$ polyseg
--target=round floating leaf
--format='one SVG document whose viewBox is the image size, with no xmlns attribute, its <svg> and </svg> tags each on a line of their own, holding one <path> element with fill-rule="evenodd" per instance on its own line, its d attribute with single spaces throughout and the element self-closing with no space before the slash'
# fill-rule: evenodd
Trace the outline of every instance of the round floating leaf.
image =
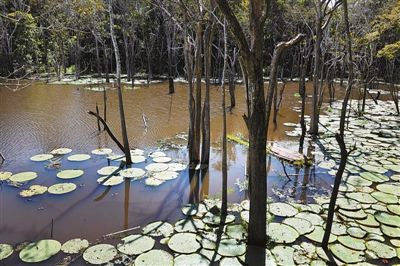
<svg viewBox="0 0 400 266">
<path fill-rule="evenodd" d="M 63 155 L 68 154 L 72 152 L 72 149 L 66 148 L 57 148 L 59 149 L 55 149 L 50 152 L 51 154 L 56 155 Z"/>
<path fill-rule="evenodd" d="M 136 180 L 141 178 L 145 176 L 146 172 L 142 169 L 138 168 L 129 168 L 120 171 L 119 174 L 120 175 L 125 178 L 131 178 Z"/>
<path fill-rule="evenodd" d="M 78 187 L 73 183 L 61 183 L 53 185 L 48 188 L 48 192 L 51 194 L 57 194 L 57 195 L 69 193 L 75 190 Z"/>
<path fill-rule="evenodd" d="M 175 252 L 187 254 L 193 253 L 200 249 L 200 245 L 196 240 L 196 234 L 192 233 L 177 233 L 171 237 L 169 242 L 168 243 L 168 247 Z"/>
<path fill-rule="evenodd" d="M 375 214 L 375 218 L 380 222 L 387 225 L 396 227 L 400 225 L 400 216 L 392 215 L 384 212 L 380 212 Z"/>
<path fill-rule="evenodd" d="M 329 246 L 329 248 L 335 257 L 336 257 L 340 260 L 346 263 L 354 263 L 361 262 L 365 260 L 364 253 L 360 251 L 353 250 L 346 247 L 341 244 L 333 244 Z"/>
<path fill-rule="evenodd" d="M 225 229 L 225 233 L 230 237 L 238 240 L 242 240 L 246 238 L 247 232 L 246 228 L 242 227 L 244 226 L 240 224 L 234 224 L 232 225 L 227 225 Z"/>
<path fill-rule="evenodd" d="M 135 156 L 131 156 L 132 163 L 138 164 L 139 163 L 145 162 L 146 160 L 146 158 L 144 156 L 140 155 L 133 155 Z"/>
<path fill-rule="evenodd" d="M 183 219 L 178 221 L 177 221 L 174 226 L 175 231 L 180 232 L 191 232 L 195 233 L 199 231 L 200 230 L 204 229 L 204 222 L 198 219 Z"/>
<path fill-rule="evenodd" d="M 388 204 L 394 204 L 398 202 L 398 200 L 397 196 L 383 192 L 379 191 L 376 191 L 371 194 L 374 198 L 381 202 Z M 400 190 L 400 187 L 399 188 Z"/>
<path fill-rule="evenodd" d="M 13 251 L 13 247 L 11 245 L 7 244 L 0 244 L 0 261 L 1 261 L 7 258 L 12 255 Z"/>
<path fill-rule="evenodd" d="M 390 179 L 386 176 L 381 174 L 368 172 L 364 172 L 359 175 L 365 179 L 369 180 L 373 182 L 380 183 L 388 181 Z"/>
<path fill-rule="evenodd" d="M 57 173 L 57 177 L 61 179 L 73 179 L 81 176 L 85 173 L 84 172 L 83 170 L 63 170 Z"/>
<path fill-rule="evenodd" d="M 400 216 L 400 205 L 388 205 L 387 208 L 390 212 Z"/>
<path fill-rule="evenodd" d="M 347 229 L 346 225 L 337 222 L 333 222 L 332 224 L 331 233 L 338 236 L 342 235 L 346 235 L 347 233 Z M 326 228 L 326 227 L 325 223 L 323 227 Z"/>
<path fill-rule="evenodd" d="M 150 250 L 154 247 L 155 241 L 155 240 L 150 237 L 142 235 L 130 235 L 122 239 L 123 243 L 118 245 L 117 248 L 121 253 L 128 255 L 137 255 L 141 254 Z"/>
<path fill-rule="evenodd" d="M 348 198 L 338 198 L 336 202 L 336 205 L 340 208 L 345 210 L 354 211 L 359 210 L 363 207 L 356 201 Z"/>
<path fill-rule="evenodd" d="M 148 177 L 145 181 L 145 184 L 148 186 L 158 186 L 164 183 L 166 181 L 158 179 L 151 177 L 149 179 Z"/>
<path fill-rule="evenodd" d="M 171 161 L 172 159 L 170 157 L 166 157 L 167 156 L 163 157 L 157 157 L 153 158 L 153 162 L 158 163 L 167 163 Z"/>
<path fill-rule="evenodd" d="M 299 234 L 295 229 L 288 225 L 279 223 L 270 223 L 267 227 L 267 234 L 271 239 L 273 241 L 276 243 L 292 243 L 296 241 L 296 240 L 299 236 Z"/>
<path fill-rule="evenodd" d="M 152 177 L 157 179 L 166 181 L 168 180 L 172 180 L 177 178 L 179 174 L 176 172 L 167 170 L 167 171 L 158 172 L 154 173 Z"/>
<path fill-rule="evenodd" d="M 240 262 L 237 258 L 233 257 L 226 257 L 221 260 L 219 265 L 222 266 L 241 266 L 244 264 L 240 263 Z M 269 264 L 264 264 L 267 265 L 271 265 Z"/>
<path fill-rule="evenodd" d="M 115 172 L 115 171 L 119 169 L 119 167 L 115 166 L 108 166 L 104 167 L 100 168 L 102 169 L 97 170 L 97 172 L 99 175 L 108 176 Z"/>
<path fill-rule="evenodd" d="M 299 218 L 301 218 L 309 221 L 311 224 L 316 225 L 322 225 L 324 222 L 323 218 L 320 216 L 316 214 L 309 212 L 300 212 L 294 217 Z"/>
<path fill-rule="evenodd" d="M 207 213 L 203 218 L 203 220 L 206 224 L 217 225 L 221 224 L 221 217 L 218 215 L 214 215 L 211 213 Z M 225 218 L 224 224 L 226 224 L 231 223 L 235 221 L 235 216 L 228 214 Z"/>
<path fill-rule="evenodd" d="M 240 204 L 244 210 L 249 211 L 250 207 L 250 202 L 249 200 L 245 200 L 240 203 Z"/>
<path fill-rule="evenodd" d="M 124 177 L 118 175 L 116 176 L 112 176 L 109 178 L 106 176 L 100 177 L 102 178 L 97 179 L 97 182 L 104 186 L 114 186 L 122 184 L 124 181 Z M 105 183 L 101 183 L 106 179 L 108 180 L 104 182 Z"/>
<path fill-rule="evenodd" d="M 222 239 L 219 244 L 217 252 L 222 256 L 229 257 L 235 257 L 243 255 L 246 251 L 246 245 L 243 243 L 239 242 L 234 239 Z"/>
<path fill-rule="evenodd" d="M 320 243 L 322 243 L 323 238 L 325 231 L 323 227 L 321 226 L 315 226 L 315 227 L 314 231 L 309 234 L 305 235 L 307 238 L 313 241 Z M 337 236 L 331 234 L 328 242 L 331 243 L 337 240 Z"/>
<path fill-rule="evenodd" d="M 20 251 L 19 256 L 22 261 L 28 263 L 36 263 L 44 261 L 48 259 L 56 254 L 60 251 L 61 247 L 61 243 L 55 240 L 49 239 L 45 239 L 47 240 L 41 240 L 37 242 L 34 242 L 29 244 Z"/>
<path fill-rule="evenodd" d="M 367 218 L 366 219 L 356 220 L 356 222 L 362 225 L 368 226 L 371 227 L 378 227 L 379 225 L 379 224 L 376 220 L 374 216 L 371 214 L 367 214 Z"/>
<path fill-rule="evenodd" d="M 166 157 L 166 154 L 164 152 L 158 151 L 154 151 L 156 152 L 152 152 L 149 156 L 152 158 L 162 157 Z"/>
<path fill-rule="evenodd" d="M 269 206 L 269 211 L 276 216 L 289 217 L 295 216 L 298 212 L 298 210 L 292 206 L 288 204 L 278 202 L 280 203 L 271 203 Z"/>
<path fill-rule="evenodd" d="M 52 154 L 40 154 L 33 156 L 29 159 L 32 161 L 37 162 L 41 162 L 49 160 L 53 158 L 55 156 Z"/>
<path fill-rule="evenodd" d="M 75 238 L 77 239 L 73 239 L 69 240 L 62 245 L 61 249 L 64 253 L 71 254 L 77 254 L 89 247 L 89 242 L 85 239 Z"/>
<path fill-rule="evenodd" d="M 83 254 L 83 259 L 87 262 L 91 263 L 92 264 L 99 265 L 107 263 L 113 260 L 117 254 L 118 253 L 115 247 L 109 244 L 99 244 L 86 249 L 86 250 Z"/>
<path fill-rule="evenodd" d="M 199 205 L 195 204 L 189 204 L 185 205 L 182 209 L 182 213 L 187 216 L 193 216 L 202 217 L 206 212 L 207 214 L 207 210 L 204 204 L 200 203 Z"/>
<path fill-rule="evenodd" d="M 279 246 L 275 246 L 272 250 L 272 254 L 275 256 L 276 262 L 279 265 L 285 265 L 283 266 L 290 265 L 295 265 L 294 258 L 294 253 L 295 249 L 289 246 L 285 246 L 277 245 Z M 272 264 L 270 265 L 274 265 L 276 264 Z"/>
<path fill-rule="evenodd" d="M 10 172 L 0 172 L 0 181 L 5 181 L 9 179 L 12 175 L 12 173 Z"/>
<path fill-rule="evenodd" d="M 38 177 L 36 173 L 34 172 L 20 172 L 22 173 L 15 174 L 10 177 L 9 180 L 13 182 L 22 183 L 28 182 L 37 178 Z"/>
<path fill-rule="evenodd" d="M 347 229 L 347 233 L 351 236 L 357 238 L 364 238 L 366 234 L 366 230 L 365 232 L 363 229 L 356 227 L 351 227 Z"/>
<path fill-rule="evenodd" d="M 144 150 L 139 149 L 135 148 L 137 149 L 130 150 L 131 155 L 134 156 L 140 156 L 144 155 Z"/>
<path fill-rule="evenodd" d="M 172 255 L 165 251 L 156 249 L 140 255 L 135 259 L 135 261 L 134 265 L 137 266 L 156 266 L 154 265 L 173 266 L 174 264 L 174 259 Z"/>
<path fill-rule="evenodd" d="M 381 229 L 383 233 L 383 234 L 389 237 L 396 238 L 400 238 L 400 227 L 396 227 L 388 226 L 383 224 L 381 225 Z"/>
<path fill-rule="evenodd" d="M 291 218 L 287 218 L 282 222 L 285 224 L 289 225 L 295 229 L 296 229 L 299 234 L 302 235 L 312 232 L 314 229 L 314 225 L 310 222 L 307 220 L 300 218 L 293 217 Z"/>
<path fill-rule="evenodd" d="M 372 182 L 363 178 L 359 176 L 350 176 L 346 178 L 344 178 L 344 180 L 345 182 L 354 186 L 359 187 L 367 187 L 372 185 Z"/>
<path fill-rule="evenodd" d="M 369 172 L 371 172 L 383 174 L 387 172 L 388 170 L 382 167 L 369 164 L 363 164 L 365 165 L 361 165 L 361 168 Z"/>
<path fill-rule="evenodd" d="M 400 165 L 390 164 L 387 164 L 383 165 L 384 168 L 392 171 L 398 173 L 400 173 Z"/>
<path fill-rule="evenodd" d="M 23 190 L 18 194 L 22 197 L 31 197 L 37 195 L 41 195 L 45 193 L 46 193 L 48 188 L 46 186 L 36 185 L 32 185 L 29 189 L 25 190 Z"/>
<path fill-rule="evenodd" d="M 368 241 L 366 244 L 368 250 L 372 251 L 374 253 L 380 258 L 386 259 L 390 259 L 396 257 L 396 250 L 390 246 L 380 242 L 373 240 L 372 241 Z"/>
<path fill-rule="evenodd" d="M 162 163 L 152 163 L 150 164 L 146 166 L 145 165 L 146 170 L 150 171 L 151 172 L 160 172 L 164 171 L 168 169 L 168 164 Z"/>
<path fill-rule="evenodd" d="M 147 225 L 142 229 L 143 234 L 148 235 L 155 237 L 163 236 L 166 237 L 170 237 L 173 233 L 174 229 L 172 225 L 170 223 L 162 221 L 156 221 L 158 222 L 154 222 Z"/>
<path fill-rule="evenodd" d="M 184 164 L 178 163 L 169 163 L 168 166 L 168 170 L 173 171 L 179 172 L 184 170 L 188 167 Z"/>
<path fill-rule="evenodd" d="M 364 240 L 358 238 L 354 238 L 350 236 L 339 236 L 338 239 L 339 242 L 345 246 L 351 249 L 362 251 L 366 249 L 365 242 Z"/>
<path fill-rule="evenodd" d="M 372 204 L 377 202 L 377 200 L 370 195 L 371 194 L 360 192 L 352 192 L 350 193 L 346 193 L 346 196 L 357 201 L 361 203 Z"/>
<path fill-rule="evenodd" d="M 106 148 L 97 148 L 99 149 L 92 150 L 91 153 L 95 155 L 107 155 L 112 153 L 112 149 Z"/>
<path fill-rule="evenodd" d="M 72 155 L 67 158 L 68 161 L 79 162 L 88 160 L 92 157 L 90 155 L 86 154 L 74 154 L 76 155 Z"/>
<path fill-rule="evenodd" d="M 367 218 L 367 212 L 366 214 L 363 210 L 353 211 L 348 211 L 341 209 L 339 209 L 339 213 L 347 217 L 355 219 L 363 219 Z"/>
<path fill-rule="evenodd" d="M 400 186 L 398 185 L 384 184 L 380 184 L 376 187 L 379 191 L 383 192 L 397 196 L 400 196 Z"/>
<path fill-rule="evenodd" d="M 199 254 L 192 254 L 188 255 L 181 255 L 177 256 L 174 260 L 174 266 L 208 266 L 210 265 L 210 261 L 204 256 Z"/>
<path fill-rule="evenodd" d="M 400 181 L 400 175 L 392 175 L 390 178 L 394 181 Z"/>
</svg>

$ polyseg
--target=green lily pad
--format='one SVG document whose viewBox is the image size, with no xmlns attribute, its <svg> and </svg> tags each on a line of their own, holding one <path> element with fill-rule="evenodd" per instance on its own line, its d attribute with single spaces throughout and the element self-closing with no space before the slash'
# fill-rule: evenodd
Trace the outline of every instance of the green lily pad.
<svg viewBox="0 0 400 266">
<path fill-rule="evenodd" d="M 276 264 L 285 266 L 288 265 L 295 265 L 294 258 L 294 253 L 295 249 L 289 246 L 283 246 L 280 245 L 276 246 L 271 250 L 273 255 L 275 256 Z"/>
<path fill-rule="evenodd" d="M 246 245 L 243 243 L 239 242 L 234 239 L 222 239 L 219 244 L 217 252 L 222 256 L 229 257 L 235 257 L 243 255 L 246 251 Z"/>
<path fill-rule="evenodd" d="M 344 210 L 352 211 L 356 211 L 361 209 L 362 207 L 359 203 L 358 201 L 352 199 L 341 197 L 343 198 L 337 198 L 336 205 L 340 208 Z"/>
<path fill-rule="evenodd" d="M 0 261 L 1 261 L 7 258 L 13 254 L 13 247 L 11 245 L 7 244 L 0 244 Z"/>
<path fill-rule="evenodd" d="M 204 222 L 198 219 L 183 219 L 178 221 L 177 221 L 174 226 L 175 231 L 180 232 L 178 233 L 189 232 L 195 233 L 199 231 L 197 230 L 201 230 L 205 228 Z"/>
<path fill-rule="evenodd" d="M 196 234 L 192 233 L 177 233 L 171 237 L 169 242 L 168 243 L 168 247 L 172 250 L 179 253 L 188 254 L 193 253 L 200 249 L 200 245 L 196 240 Z"/>
<path fill-rule="evenodd" d="M 377 200 L 370 195 L 371 194 L 360 192 L 352 192 L 350 193 L 346 193 L 346 196 L 357 201 L 361 203 L 372 204 L 377 202 Z"/>
<path fill-rule="evenodd" d="M 155 241 L 154 239 L 148 236 L 142 235 L 129 235 L 129 236 L 122 238 L 123 243 L 118 245 L 117 248 L 121 253 L 128 255 L 137 255 L 141 254 L 150 250 L 154 247 Z"/>
<path fill-rule="evenodd" d="M 207 210 L 204 204 L 200 203 L 201 204 L 189 204 L 185 205 L 182 209 L 182 213 L 187 216 L 192 216 L 203 217 L 204 214 L 207 213 Z"/>
<path fill-rule="evenodd" d="M 299 218 L 301 218 L 309 221 L 311 224 L 316 225 L 322 225 L 324 222 L 323 218 L 320 216 L 316 214 L 309 212 L 300 212 L 294 217 Z"/>
<path fill-rule="evenodd" d="M 346 235 L 347 233 L 347 229 L 346 225 L 337 222 L 333 222 L 332 224 L 331 233 L 337 236 Z M 323 227 L 326 228 L 326 227 L 325 223 Z"/>
<path fill-rule="evenodd" d="M 387 205 L 387 208 L 390 212 L 400 216 L 400 205 Z"/>
<path fill-rule="evenodd" d="M 171 171 L 179 172 L 184 170 L 188 167 L 184 164 L 178 163 L 169 163 L 168 166 L 168 170 Z"/>
<path fill-rule="evenodd" d="M 52 154 L 40 154 L 33 156 L 29 159 L 32 161 L 37 162 L 41 162 L 49 160 L 53 158 L 55 156 Z"/>
<path fill-rule="evenodd" d="M 164 171 L 168 169 L 168 164 L 162 163 L 152 163 L 146 166 L 145 167 L 146 170 L 150 172 L 160 172 Z"/>
<path fill-rule="evenodd" d="M 150 152 L 149 157 L 153 158 L 162 157 L 166 157 L 166 154 L 164 152 L 158 151 L 156 151 L 151 153 Z"/>
<path fill-rule="evenodd" d="M 269 210 L 273 215 L 285 217 L 291 217 L 295 216 L 298 212 L 298 210 L 292 206 L 288 204 L 278 202 L 280 203 L 271 203 L 269 206 Z"/>
<path fill-rule="evenodd" d="M 57 173 L 57 177 L 61 179 L 72 179 L 77 178 L 83 175 L 84 173 L 84 171 L 82 170 L 63 170 Z"/>
<path fill-rule="evenodd" d="M 392 247 L 383 243 L 377 241 L 371 240 L 373 241 L 368 241 L 366 244 L 368 250 L 372 251 L 374 253 L 380 258 L 386 259 L 390 259 L 396 257 L 396 250 Z"/>
<path fill-rule="evenodd" d="M 384 184 L 380 184 L 376 187 L 379 191 L 383 192 L 397 196 L 400 196 L 400 186 L 398 185 Z"/>
<path fill-rule="evenodd" d="M 338 212 L 343 215 L 350 218 L 357 219 L 363 219 L 367 218 L 367 212 L 366 214 L 363 210 L 353 211 L 348 211 L 341 209 L 339 209 Z"/>
<path fill-rule="evenodd" d="M 244 226 L 240 224 L 233 224 L 231 225 L 227 225 L 225 229 L 225 233 L 230 237 L 238 240 L 242 240 L 246 238 L 247 232 L 246 228 L 242 227 Z"/>
<path fill-rule="evenodd" d="M 283 223 L 289 225 L 295 229 L 301 235 L 307 234 L 313 231 L 314 229 L 314 225 L 310 222 L 307 220 L 300 218 L 292 217 L 290 217 L 283 220 Z"/>
<path fill-rule="evenodd" d="M 372 185 L 372 182 L 363 178 L 359 176 L 351 176 L 342 179 L 347 183 L 350 184 L 356 187 L 367 187 Z"/>
<path fill-rule="evenodd" d="M 385 164 L 387 165 L 383 165 L 383 168 L 390 170 L 397 173 L 400 173 L 400 165 L 392 164 Z"/>
<path fill-rule="evenodd" d="M 173 233 L 174 229 L 172 225 L 170 223 L 162 221 L 158 221 L 149 224 L 144 227 L 143 226 L 142 232 L 143 234 L 148 235 L 155 237 L 163 236 L 166 237 L 170 237 Z"/>
<path fill-rule="evenodd" d="M 54 194 L 59 195 L 69 193 L 73 191 L 77 188 L 76 184 L 72 183 L 60 183 L 53 185 L 48 188 L 48 192 L 51 194 Z"/>
<path fill-rule="evenodd" d="M 49 239 L 45 239 L 47 240 L 41 240 L 29 244 L 20 251 L 19 256 L 22 261 L 28 263 L 36 263 L 44 261 L 48 259 L 56 254 L 60 251 L 61 247 L 61 243 L 55 240 Z"/>
<path fill-rule="evenodd" d="M 68 154 L 72 152 L 72 149 L 66 148 L 59 148 L 52 150 L 50 153 L 54 155 L 63 155 Z"/>
<path fill-rule="evenodd" d="M 67 158 L 68 161 L 79 162 L 88 160 L 92 157 L 90 155 L 86 154 L 74 154 L 76 155 L 72 155 Z"/>
<path fill-rule="evenodd" d="M 292 227 L 288 225 L 279 223 L 270 223 L 267 227 L 267 234 L 271 239 L 273 241 L 276 243 L 291 243 L 295 242 L 298 237 L 300 236 L 298 232 Z"/>
<path fill-rule="evenodd" d="M 111 176 L 109 179 L 108 176 L 104 176 L 98 179 L 97 178 L 97 182 L 104 186 L 114 186 L 122 184 L 124 181 L 124 177 L 118 175 L 116 176 Z M 106 179 L 108 180 L 104 182 L 104 183 L 102 182 Z"/>
<path fill-rule="evenodd" d="M 5 181 L 9 179 L 12 175 L 12 173 L 10 172 L 0 172 L 0 181 Z"/>
<path fill-rule="evenodd" d="M 374 215 L 370 214 L 367 214 L 367 218 L 365 219 L 356 220 L 356 222 L 362 225 L 364 225 L 370 227 L 379 227 L 380 224 L 379 223 L 375 218 Z"/>
<path fill-rule="evenodd" d="M 329 248 L 335 257 L 336 257 L 340 260 L 346 263 L 354 263 L 361 262 L 365 260 L 364 253 L 360 251 L 353 250 L 346 247 L 341 244 L 333 244 L 329 246 Z"/>
<path fill-rule="evenodd" d="M 135 156 L 131 156 L 131 159 L 132 163 L 138 164 L 146 161 L 146 157 L 145 157 L 142 155 L 133 155 Z"/>
<path fill-rule="evenodd" d="M 365 170 L 365 171 L 377 173 L 383 174 L 387 172 L 388 170 L 382 167 L 369 164 L 363 164 L 365 165 L 361 165 L 361 168 Z"/>
<path fill-rule="evenodd" d="M 383 192 L 379 191 L 376 191 L 371 194 L 374 198 L 381 202 L 388 204 L 394 204 L 398 202 L 398 200 L 397 196 Z M 399 188 L 400 190 L 400 187 Z"/>
<path fill-rule="evenodd" d="M 64 253 L 71 254 L 78 254 L 82 251 L 89 247 L 89 242 L 85 239 L 75 238 L 77 239 L 72 239 L 66 242 L 62 245 L 61 249 Z"/>
<path fill-rule="evenodd" d="M 215 252 L 214 250 L 211 250 L 203 248 L 203 249 L 200 250 L 200 254 L 204 256 L 211 261 L 212 259 L 215 262 L 219 261 L 221 258 L 222 257 L 218 254 L 216 254 L 214 259 L 213 259 Z"/>
<path fill-rule="evenodd" d="M 37 178 L 38 177 L 37 173 L 33 172 L 20 172 L 22 173 L 15 174 L 10 177 L 9 180 L 13 182 L 22 183 L 28 182 L 33 180 Z"/>
<path fill-rule="evenodd" d="M 108 244 L 99 244 L 97 245 L 87 248 L 83 254 L 83 258 L 86 262 L 97 265 L 105 264 L 111 261 L 116 257 L 117 253 L 118 253 L 116 248 L 112 245 Z"/>
<path fill-rule="evenodd" d="M 398 216 L 392 215 L 384 212 L 380 212 L 375 214 L 375 218 L 380 222 L 387 225 L 396 227 L 396 226 L 400 225 L 400 216 Z"/>
<path fill-rule="evenodd" d="M 37 185 L 33 185 L 28 188 L 30 189 L 22 190 L 19 194 L 20 196 L 26 198 L 26 197 L 30 197 L 38 195 L 41 195 L 47 192 L 48 188 L 45 186 Z"/>
<path fill-rule="evenodd" d="M 340 242 L 340 243 L 348 248 L 356 250 L 362 251 L 366 249 L 365 242 L 364 240 L 357 238 L 356 238 L 349 236 L 339 236 L 338 238 L 338 242 Z"/>
<path fill-rule="evenodd" d="M 351 236 L 357 238 L 361 238 L 365 237 L 366 233 L 367 232 L 362 229 L 357 227 L 351 227 L 347 229 L 347 233 Z"/>
<path fill-rule="evenodd" d="M 189 255 L 181 255 L 177 256 L 174 260 L 174 266 L 198 266 L 196 265 L 203 266 L 208 266 L 210 265 L 210 261 L 204 256 L 199 254 L 191 254 Z"/>
<path fill-rule="evenodd" d="M 165 182 L 166 181 L 158 179 L 151 177 L 150 177 L 145 180 L 145 184 L 148 186 L 159 186 Z"/>
<path fill-rule="evenodd" d="M 364 172 L 360 174 L 361 177 L 365 179 L 369 180 L 376 183 L 380 183 L 388 181 L 389 179 L 388 177 L 382 174 L 368 172 Z"/>
<path fill-rule="evenodd" d="M 134 265 L 137 266 L 153 266 L 158 265 L 169 266 L 173 266 L 174 264 L 174 259 L 172 255 L 167 252 L 163 250 L 154 249 L 140 255 L 135 259 L 135 261 Z"/>
<path fill-rule="evenodd" d="M 219 265 L 222 266 L 240 266 L 244 265 L 237 259 L 239 258 L 231 257 L 224 257 L 221 261 Z M 265 264 L 268 265 L 270 264 Z"/>
<path fill-rule="evenodd" d="M 221 224 L 221 217 L 218 215 L 214 215 L 211 213 L 207 213 L 202 219 L 204 223 L 213 225 L 217 225 Z M 228 214 L 225 219 L 224 224 L 228 224 L 234 222 L 235 220 L 235 216 L 230 214 Z"/>
<path fill-rule="evenodd" d="M 95 155 L 100 155 L 100 156 L 104 155 L 108 155 L 112 153 L 112 149 L 106 148 L 97 148 L 99 149 L 92 150 L 91 153 Z"/>
<path fill-rule="evenodd" d="M 152 177 L 156 179 L 163 180 L 163 181 L 172 180 L 177 178 L 179 174 L 177 172 L 166 170 L 167 171 L 158 172 L 154 173 Z"/>
<path fill-rule="evenodd" d="M 322 243 L 323 238 L 325 231 L 323 227 L 321 226 L 315 226 L 315 227 L 314 231 L 309 234 L 305 235 L 305 237 L 313 241 L 320 243 Z M 337 236 L 331 234 L 328 242 L 331 243 L 337 240 Z"/>
<path fill-rule="evenodd" d="M 108 166 L 104 167 L 100 168 L 102 169 L 97 170 L 97 172 L 99 175 L 108 176 L 115 172 L 115 171 L 119 169 L 119 167 L 115 166 Z"/>
<path fill-rule="evenodd" d="M 167 156 L 163 157 L 157 157 L 153 158 L 153 162 L 158 163 L 168 163 L 173 160 L 169 157 L 165 157 Z"/>
<path fill-rule="evenodd" d="M 391 180 L 396 181 L 400 181 L 400 175 L 392 175 L 390 178 Z"/>
<path fill-rule="evenodd" d="M 125 178 L 131 178 L 135 180 L 141 179 L 141 178 L 145 176 L 146 172 L 142 169 L 138 168 L 130 168 L 119 171 L 119 175 L 120 175 Z"/>
<path fill-rule="evenodd" d="M 400 227 L 396 227 L 388 226 L 383 224 L 381 225 L 381 229 L 383 233 L 383 234 L 389 237 L 396 238 L 400 238 Z"/>
</svg>

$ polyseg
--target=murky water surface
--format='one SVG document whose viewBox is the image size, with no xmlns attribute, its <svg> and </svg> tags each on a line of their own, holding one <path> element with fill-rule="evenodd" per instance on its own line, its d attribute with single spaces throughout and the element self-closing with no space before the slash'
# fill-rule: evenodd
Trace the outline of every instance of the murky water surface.
<svg viewBox="0 0 400 266">
<path fill-rule="evenodd" d="M 17 193 L 22 189 L 9 186 L 4 184 L 0 186 L 0 242 L 14 244 L 21 242 L 53 237 L 62 242 L 77 237 L 84 238 L 93 241 L 105 234 L 143 225 L 154 220 L 166 220 L 173 222 L 182 217 L 180 209 L 186 203 L 199 201 L 205 197 L 218 197 L 221 193 L 221 152 L 219 144 L 222 130 L 221 99 L 221 90 L 213 87 L 211 94 L 211 136 L 213 145 L 209 172 L 203 176 L 189 176 L 188 170 L 181 173 L 177 179 L 165 183 L 158 187 L 146 187 L 143 181 L 128 182 L 109 189 L 97 184 L 98 175 L 95 171 L 108 164 L 104 156 L 93 156 L 89 161 L 72 163 L 63 158 L 62 169 L 84 169 L 86 174 L 71 181 L 79 185 L 76 191 L 65 195 L 57 196 L 47 194 L 29 199 L 21 198 Z M 95 110 L 96 104 L 103 113 L 103 93 L 85 90 L 82 86 L 62 85 L 52 85 L 36 83 L 29 87 L 15 92 L 0 86 L 0 150 L 7 159 L 0 170 L 13 172 L 34 171 L 40 176 L 28 185 L 37 184 L 48 186 L 63 181 L 56 177 L 57 170 L 45 169 L 45 163 L 34 163 L 28 159 L 35 154 L 48 152 L 55 148 L 62 147 L 72 148 L 74 153 L 88 153 L 97 147 L 109 147 L 118 152 L 118 148 L 105 132 L 98 133 L 95 118 L 87 114 L 87 110 Z M 176 84 L 176 93 L 171 96 L 167 94 L 167 83 L 160 83 L 134 90 L 124 90 L 124 101 L 130 145 L 150 152 L 158 148 L 158 140 L 174 136 L 178 133 L 187 131 L 188 120 L 187 101 L 187 86 L 180 83 Z M 272 196 L 274 191 L 289 195 L 297 200 L 307 202 L 314 193 L 331 185 L 332 177 L 316 168 L 296 169 L 287 164 L 287 171 L 293 175 L 291 182 L 284 176 L 281 162 L 275 158 L 266 158 L 269 166 L 268 194 Z M 299 123 L 299 113 L 293 111 L 293 107 L 300 106 L 299 99 L 294 95 L 298 90 L 298 83 L 288 83 L 285 89 L 282 107 L 279 114 L 277 127 L 271 126 L 269 139 L 296 150 L 298 137 L 286 137 L 285 131 L 292 129 L 282 126 L 283 122 Z M 246 148 L 229 142 L 228 149 L 228 202 L 239 202 L 246 198 L 246 192 L 240 192 L 236 184 L 237 180 L 243 181 L 245 176 Z M 228 133 L 247 135 L 242 116 L 245 111 L 245 101 L 242 87 L 237 86 L 237 105 L 228 116 Z M 109 90 L 107 94 L 107 120 L 114 134 L 120 139 L 118 103 L 116 90 Z M 171 150 L 166 153 L 177 160 L 187 161 L 186 150 Z M 147 132 L 144 127 L 143 116 L 147 119 Z M 311 84 L 308 84 L 307 93 L 311 94 Z M 134 166 L 144 167 L 145 163 Z"/>
</svg>

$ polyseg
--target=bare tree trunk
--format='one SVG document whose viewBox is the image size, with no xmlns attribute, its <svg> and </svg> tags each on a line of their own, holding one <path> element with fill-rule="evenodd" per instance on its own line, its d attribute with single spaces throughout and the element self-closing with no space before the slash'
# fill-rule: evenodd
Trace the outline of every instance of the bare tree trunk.
<svg viewBox="0 0 400 266">
<path fill-rule="evenodd" d="M 226 20 L 224 19 L 223 27 L 224 49 L 223 64 L 221 85 L 222 105 L 223 126 L 222 143 L 222 195 L 221 216 L 226 218 L 227 212 L 227 178 L 228 180 L 227 171 L 227 135 L 226 114 L 225 91 L 225 76 L 227 65 L 227 55 L 228 51 L 227 46 L 227 39 Z"/>
<path fill-rule="evenodd" d="M 110 82 L 109 75 L 109 65 L 108 54 L 107 47 L 104 43 L 103 45 L 104 61 L 104 65 L 105 73 L 106 83 L 109 83 Z"/>
<path fill-rule="evenodd" d="M 131 76 L 130 65 L 130 61 L 129 44 L 129 40 L 124 30 L 123 32 L 124 49 L 125 51 L 125 65 L 127 76 L 127 81 L 129 82 L 131 79 L 130 74 Z"/>
<path fill-rule="evenodd" d="M 100 77 L 102 76 L 101 71 L 101 67 L 99 47 L 97 38 L 95 36 L 95 41 L 96 57 L 96 64 L 98 76 Z"/>
<path fill-rule="evenodd" d="M 110 33 L 112 41 L 114 47 L 114 51 L 116 63 L 116 69 L 118 96 L 119 104 L 119 108 L 121 124 L 122 135 L 123 139 L 124 151 L 126 159 L 126 164 L 131 165 L 132 163 L 129 144 L 127 133 L 125 118 L 123 102 L 122 90 L 121 85 L 121 66 L 119 50 L 117 41 L 115 36 L 113 26 L 114 28 L 113 21 L 112 4 L 113 0 L 109 0 L 109 5 L 110 27 Z"/>
<path fill-rule="evenodd" d="M 202 72 L 202 67 L 203 63 L 202 58 L 203 34 L 203 27 L 202 22 L 197 22 L 196 29 L 196 37 L 195 60 L 195 75 L 196 79 L 195 96 L 195 116 L 194 139 L 194 145 L 195 161 L 197 164 L 200 160 L 200 152 L 201 130 L 201 108 L 202 110 L 201 102 L 202 104 L 201 97 L 201 90 L 202 82 L 201 84 Z"/>
</svg>

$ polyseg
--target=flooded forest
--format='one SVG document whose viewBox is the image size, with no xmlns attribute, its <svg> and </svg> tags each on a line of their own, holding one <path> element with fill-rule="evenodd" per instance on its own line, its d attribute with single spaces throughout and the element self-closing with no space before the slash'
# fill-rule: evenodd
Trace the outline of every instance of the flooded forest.
<svg viewBox="0 0 400 266">
<path fill-rule="evenodd" d="M 0 0 L 0 266 L 38 265 L 223 266 L 360 265 L 400 265 L 400 0 L 11 0 Z"/>
</svg>

